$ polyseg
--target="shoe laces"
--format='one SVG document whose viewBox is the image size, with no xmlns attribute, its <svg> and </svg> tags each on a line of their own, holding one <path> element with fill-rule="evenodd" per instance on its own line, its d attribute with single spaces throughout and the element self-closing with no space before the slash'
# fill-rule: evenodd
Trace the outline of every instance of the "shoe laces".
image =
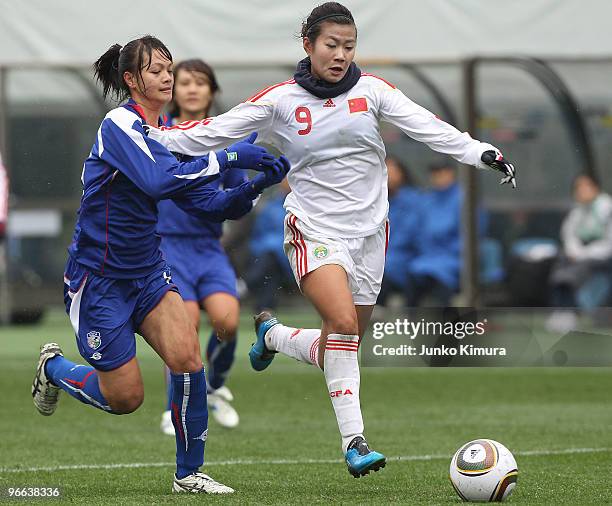
<svg viewBox="0 0 612 506">
<path fill-rule="evenodd" d="M 359 455 L 366 455 L 370 453 L 370 450 L 367 443 L 363 437 L 358 436 L 354 438 L 348 446 L 347 451 L 353 449 L 357 451 Z"/>
<path fill-rule="evenodd" d="M 209 476 L 204 473 L 196 472 L 198 473 L 194 473 L 194 477 L 195 477 L 201 480 L 205 480 L 207 489 L 212 492 L 221 492 L 230 487 L 228 487 L 216 481 Z"/>
</svg>

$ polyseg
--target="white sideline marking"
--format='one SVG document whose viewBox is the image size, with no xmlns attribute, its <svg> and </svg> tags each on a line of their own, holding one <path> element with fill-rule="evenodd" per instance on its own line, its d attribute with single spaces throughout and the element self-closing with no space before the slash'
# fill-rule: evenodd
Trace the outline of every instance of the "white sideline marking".
<svg viewBox="0 0 612 506">
<path fill-rule="evenodd" d="M 95 464 L 63 465 L 40 467 L 16 468 L 0 468 L 0 473 L 45 472 L 52 472 L 68 470 L 111 469 L 164 467 L 174 467 L 176 462 L 137 462 L 135 463 Z M 334 464 L 343 462 L 343 459 L 264 459 L 260 460 L 250 459 L 238 459 L 236 460 L 216 461 L 206 462 L 205 466 L 257 465 L 291 465 L 314 464 Z M 512 452 L 517 456 L 544 456 L 589 453 L 603 453 L 612 452 L 612 448 L 569 448 L 556 450 L 537 450 Z M 387 457 L 387 461 L 424 461 L 449 459 L 451 455 L 432 454 L 430 455 L 412 455 Z"/>
</svg>

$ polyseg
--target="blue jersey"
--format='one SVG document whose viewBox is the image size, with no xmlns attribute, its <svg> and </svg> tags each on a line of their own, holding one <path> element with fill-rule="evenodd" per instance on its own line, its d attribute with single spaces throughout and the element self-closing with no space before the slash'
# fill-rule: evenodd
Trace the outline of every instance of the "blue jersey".
<svg viewBox="0 0 612 506">
<path fill-rule="evenodd" d="M 459 287 L 462 249 L 461 226 L 461 211 L 463 200 L 463 193 L 458 183 L 454 183 L 445 189 L 434 189 L 424 192 L 421 200 L 422 204 L 421 224 L 419 238 L 417 245 L 418 251 L 416 257 L 410 262 L 410 271 L 414 274 L 431 276 L 451 289 L 456 291 Z M 480 208 L 478 212 L 479 231 L 482 235 L 486 226 L 486 215 Z"/>
<path fill-rule="evenodd" d="M 405 283 L 409 270 L 410 263 L 418 252 L 418 243 L 421 239 L 421 232 L 423 220 L 422 211 L 422 193 L 417 189 L 410 186 L 403 186 L 393 195 L 389 197 L 389 212 L 388 216 L 390 227 L 390 235 L 385 263 L 385 276 L 400 286 Z"/>
<path fill-rule="evenodd" d="M 216 221 L 209 221 L 200 219 L 183 211 L 177 204 L 170 200 L 165 200 L 158 203 L 159 217 L 157 231 L 163 236 L 185 236 L 201 238 L 214 238 L 219 239 L 222 234 L 222 224 Z M 209 183 L 208 186 L 215 189 L 225 189 L 236 188 L 248 181 L 246 171 L 239 169 L 224 171 L 219 178 Z M 179 159 L 185 161 L 194 159 L 183 154 Z"/>
<path fill-rule="evenodd" d="M 258 193 L 248 181 L 231 190 L 221 191 L 207 185 L 226 169 L 226 160 L 219 162 L 214 153 L 186 162 L 180 162 L 159 143 L 148 137 L 143 127 L 144 120 L 139 106 L 132 101 L 109 112 L 104 119 L 98 131 L 96 140 L 83 168 L 82 180 L 83 190 L 75 231 L 69 253 L 74 260 L 100 276 L 122 279 L 132 279 L 149 275 L 164 262 L 159 247 L 160 239 L 156 232 L 158 217 L 157 202 L 171 198 L 181 209 L 203 220 L 220 222 L 226 219 L 237 219 L 249 211 Z"/>
<path fill-rule="evenodd" d="M 286 212 L 283 206 L 286 194 L 277 194 L 265 202 L 262 206 L 256 216 L 251 234 L 250 247 L 251 252 L 254 257 L 261 257 L 268 253 L 274 253 L 284 266 L 287 259 L 285 254 L 283 245 L 284 239 L 284 221 Z"/>
</svg>

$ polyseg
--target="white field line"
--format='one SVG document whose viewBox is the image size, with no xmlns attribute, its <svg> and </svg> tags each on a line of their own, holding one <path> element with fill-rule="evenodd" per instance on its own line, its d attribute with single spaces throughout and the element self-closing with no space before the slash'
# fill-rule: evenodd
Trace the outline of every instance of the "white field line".
<svg viewBox="0 0 612 506">
<path fill-rule="evenodd" d="M 176 462 L 137 462 L 135 463 L 85 464 L 32 467 L 0 468 L 0 474 L 11 473 L 47 472 L 78 470 L 120 469 L 164 467 L 174 467 Z M 206 462 L 204 466 L 260 465 L 293 465 L 316 464 L 335 464 L 343 462 L 343 459 L 239 459 L 235 460 L 217 461 Z M 519 451 L 514 452 L 514 456 L 545 456 L 612 452 L 612 448 L 566 448 L 568 449 Z M 451 455 L 432 454 L 428 455 L 409 455 L 388 457 L 386 461 L 419 461 L 442 460 L 450 459 Z"/>
</svg>

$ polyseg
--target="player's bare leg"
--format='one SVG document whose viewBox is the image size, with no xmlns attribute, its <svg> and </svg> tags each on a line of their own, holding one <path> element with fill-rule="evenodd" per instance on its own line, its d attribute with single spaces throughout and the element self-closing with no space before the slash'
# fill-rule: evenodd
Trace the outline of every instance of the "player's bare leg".
<svg viewBox="0 0 612 506">
<path fill-rule="evenodd" d="M 258 341 L 251 351 L 252 355 L 259 353 L 255 346 L 264 344 L 264 353 L 282 352 L 299 360 L 317 363 L 323 370 L 342 438 L 342 448 L 351 474 L 356 477 L 367 474 L 384 466 L 386 462 L 382 454 L 369 450 L 363 435 L 363 423 L 359 400 L 360 377 L 357 356 L 360 331 L 364 332 L 372 310 L 371 306 L 355 306 L 345 270 L 339 265 L 330 264 L 319 267 L 302 278 L 301 287 L 303 292 L 316 308 L 323 320 L 322 329 L 293 329 L 282 325 L 270 314 L 264 312 L 256 318 Z"/>
<path fill-rule="evenodd" d="M 208 316 L 210 325 L 214 328 L 207 347 L 208 377 L 208 407 L 216 422 L 226 428 L 234 428 L 240 423 L 238 414 L 231 404 L 234 398 L 232 393 L 225 384 L 226 378 L 233 363 L 236 345 L 240 306 L 238 299 L 232 295 L 224 292 L 216 292 L 203 299 L 202 304 Z"/>
<path fill-rule="evenodd" d="M 240 423 L 238 414 L 231 404 L 234 398 L 232 393 L 224 384 L 226 377 L 233 362 L 239 318 L 240 305 L 238 299 L 232 295 L 224 292 L 216 292 L 205 298 L 199 303 L 195 301 L 184 301 L 185 308 L 190 320 L 199 332 L 202 307 L 206 312 L 213 331 L 208 343 L 207 352 L 208 365 L 207 370 L 207 399 L 208 407 L 217 423 L 226 428 L 234 428 Z M 169 403 L 167 409 L 162 415 L 160 426 L 163 433 L 171 436 L 175 434 L 170 407 Z M 169 384 L 169 370 L 166 371 Z"/>
<path fill-rule="evenodd" d="M 137 359 L 133 358 L 127 363 L 112 371 L 97 371 L 100 390 L 108 402 L 111 408 L 114 413 L 126 414 L 135 411 L 142 403 L 144 399 L 144 388 L 141 374 Z"/>
<path fill-rule="evenodd" d="M 168 402 L 166 410 L 162 414 L 160 425 L 161 431 L 166 435 L 174 437 L 175 433 L 172 417 L 171 405 L 170 404 L 172 393 L 170 370 L 167 366 L 163 366 L 165 371 Z M 199 329 L 200 321 L 200 306 L 198 302 L 189 300 L 190 301 L 184 301 L 185 309 L 188 315 L 189 320 L 192 322 L 196 329 L 196 333 Z"/>
<path fill-rule="evenodd" d="M 199 471 L 204 461 L 204 448 L 207 435 L 208 415 L 206 401 L 206 382 L 200 352 L 199 339 L 194 324 L 189 318 L 183 301 L 178 293 L 170 291 L 166 293 L 159 303 L 146 317 L 140 327 L 139 331 L 170 369 L 172 386 L 172 418 L 176 434 L 177 456 L 177 470 L 174 478 L 173 492 L 197 492 L 217 494 L 232 493 L 233 489 L 218 483 Z"/>
<path fill-rule="evenodd" d="M 357 314 L 358 324 L 358 333 L 360 340 L 364 338 L 363 337 L 368 326 L 374 309 L 374 305 L 355 305 L 355 309 Z"/>
</svg>

